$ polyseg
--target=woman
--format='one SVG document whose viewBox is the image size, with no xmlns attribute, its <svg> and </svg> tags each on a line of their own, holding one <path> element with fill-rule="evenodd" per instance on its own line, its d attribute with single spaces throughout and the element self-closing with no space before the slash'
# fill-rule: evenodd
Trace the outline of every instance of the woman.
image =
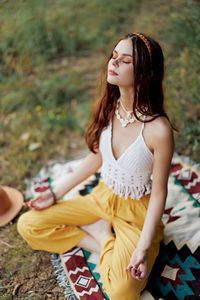
<svg viewBox="0 0 200 300">
<path fill-rule="evenodd" d="M 76 245 L 94 251 L 100 252 L 99 269 L 103 283 L 103 287 L 111 300 L 138 300 L 147 282 L 148 277 L 159 251 L 159 246 L 163 236 L 163 225 L 161 219 L 165 205 L 169 172 L 174 148 L 173 128 L 164 110 L 163 103 L 163 90 L 164 60 L 161 48 L 155 40 L 141 33 L 129 33 L 116 44 L 107 64 L 107 80 L 104 92 L 94 112 L 93 120 L 86 133 L 86 141 L 91 152 L 65 181 L 51 193 L 39 197 L 30 201 L 29 205 L 32 210 L 21 216 L 18 223 L 18 229 L 20 233 L 33 249 L 39 249 L 61 253 L 65 252 Z M 54 203 L 71 189 L 97 171 L 101 167 L 102 179 L 89 195 L 76 197 L 65 202 Z"/>
</svg>

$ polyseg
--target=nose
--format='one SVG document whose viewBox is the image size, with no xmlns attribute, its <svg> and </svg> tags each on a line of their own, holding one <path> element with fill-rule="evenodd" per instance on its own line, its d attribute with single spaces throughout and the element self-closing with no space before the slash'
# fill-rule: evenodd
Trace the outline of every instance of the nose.
<svg viewBox="0 0 200 300">
<path fill-rule="evenodd" d="M 114 59 L 113 58 L 112 63 L 114 66 L 118 66 L 119 64 L 119 60 L 118 59 Z"/>
</svg>

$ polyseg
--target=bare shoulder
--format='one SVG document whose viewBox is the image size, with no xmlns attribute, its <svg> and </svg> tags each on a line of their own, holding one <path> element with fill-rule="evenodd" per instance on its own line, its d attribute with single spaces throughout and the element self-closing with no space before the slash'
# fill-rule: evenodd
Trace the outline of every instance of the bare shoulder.
<svg viewBox="0 0 200 300">
<path fill-rule="evenodd" d="M 154 136 L 158 138 L 166 137 L 172 134 L 173 132 L 173 130 L 170 123 L 166 117 L 161 116 L 159 117 L 158 117 L 154 120 L 150 122 L 149 123 L 149 129 Z"/>
<path fill-rule="evenodd" d="M 173 129 L 172 128 L 170 123 L 166 117 L 161 116 L 159 117 L 158 117 L 152 121 L 147 123 L 146 130 L 146 132 L 149 138 L 150 141 L 151 139 L 151 147 L 155 149 L 157 146 L 162 144 L 163 146 L 166 145 L 173 147 L 174 143 Z"/>
</svg>

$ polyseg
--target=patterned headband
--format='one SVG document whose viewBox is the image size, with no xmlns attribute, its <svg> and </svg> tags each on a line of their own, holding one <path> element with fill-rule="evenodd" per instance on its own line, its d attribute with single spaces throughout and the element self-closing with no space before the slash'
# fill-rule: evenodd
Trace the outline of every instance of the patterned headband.
<svg viewBox="0 0 200 300">
<path fill-rule="evenodd" d="M 135 35 L 142 39 L 142 40 L 145 44 L 148 50 L 150 58 L 151 58 L 151 49 L 149 41 L 145 38 L 145 36 L 140 33 L 135 32 L 137 33 L 135 33 L 134 31 L 133 35 Z"/>
</svg>

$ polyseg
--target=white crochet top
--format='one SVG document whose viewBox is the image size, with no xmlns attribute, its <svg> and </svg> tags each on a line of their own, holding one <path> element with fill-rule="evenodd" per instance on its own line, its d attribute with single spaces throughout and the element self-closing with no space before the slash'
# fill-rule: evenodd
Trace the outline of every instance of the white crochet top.
<svg viewBox="0 0 200 300">
<path fill-rule="evenodd" d="M 153 163 L 153 154 L 147 146 L 145 142 L 142 134 L 145 122 L 143 122 L 140 132 L 136 140 L 132 143 L 128 147 L 118 159 L 115 159 L 112 149 L 112 117 L 109 123 L 109 125 L 105 128 L 103 130 L 100 137 L 99 148 L 102 155 L 102 162 L 101 173 L 102 179 L 108 187 L 110 187 L 117 195 L 122 196 L 126 199 L 130 196 L 132 198 L 136 200 L 140 199 L 144 195 L 151 193 L 152 182 L 151 178 Z"/>
</svg>

